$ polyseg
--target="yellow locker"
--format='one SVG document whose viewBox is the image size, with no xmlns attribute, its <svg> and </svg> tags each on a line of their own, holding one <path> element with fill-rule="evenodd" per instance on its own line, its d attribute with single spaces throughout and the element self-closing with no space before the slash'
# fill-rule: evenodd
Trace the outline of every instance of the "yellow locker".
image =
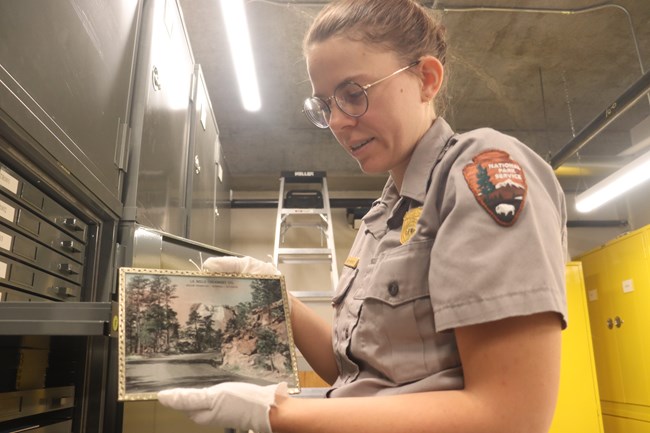
<svg viewBox="0 0 650 433">
<path fill-rule="evenodd" d="M 636 433 L 650 433 L 650 422 L 646 422 L 628 418 L 616 416 L 604 415 L 603 418 L 605 430 L 607 432 Z"/>
<path fill-rule="evenodd" d="M 603 429 L 591 335 L 581 264 L 577 262 L 570 262 L 566 268 L 566 284 L 569 327 L 562 333 L 562 352 L 560 386 L 557 407 L 550 433 L 602 433 Z"/>
<path fill-rule="evenodd" d="M 587 253 L 580 258 L 583 266 L 601 402 L 606 433 L 625 433 L 650 432 L 650 337 L 647 333 L 650 329 L 650 225 L 608 242 L 603 246 Z"/>
</svg>

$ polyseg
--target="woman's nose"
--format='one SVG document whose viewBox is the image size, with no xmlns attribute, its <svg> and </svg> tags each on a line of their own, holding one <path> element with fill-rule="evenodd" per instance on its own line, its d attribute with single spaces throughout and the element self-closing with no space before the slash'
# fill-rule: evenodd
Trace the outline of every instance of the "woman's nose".
<svg viewBox="0 0 650 433">
<path fill-rule="evenodd" d="M 330 115 L 329 122 L 328 122 L 330 129 L 338 129 L 342 128 L 346 126 L 353 125 L 357 123 L 357 118 L 349 115 L 342 111 L 336 104 L 332 104 Z"/>
</svg>

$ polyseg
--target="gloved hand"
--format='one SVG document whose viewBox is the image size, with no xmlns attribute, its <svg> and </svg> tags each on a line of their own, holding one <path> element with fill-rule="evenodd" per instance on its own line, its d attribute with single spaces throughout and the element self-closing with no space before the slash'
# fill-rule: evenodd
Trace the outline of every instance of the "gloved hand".
<svg viewBox="0 0 650 433">
<path fill-rule="evenodd" d="M 280 271 L 271 263 L 264 262 L 248 256 L 244 257 L 224 256 L 222 257 L 213 257 L 206 259 L 203 263 L 203 270 L 205 271 L 223 273 L 236 273 L 256 275 L 281 275 Z"/>
<path fill-rule="evenodd" d="M 189 418 L 198 424 L 218 426 L 224 428 L 232 428 L 245 431 L 252 430 L 257 433 L 272 433 L 269 418 L 270 407 L 276 405 L 276 397 L 288 397 L 287 384 L 283 382 L 276 385 L 262 386 L 240 382 L 226 382 L 211 387 L 198 389 L 188 388 L 178 388 L 161 391 L 157 395 L 158 401 L 165 406 L 178 410 L 185 411 Z"/>
</svg>

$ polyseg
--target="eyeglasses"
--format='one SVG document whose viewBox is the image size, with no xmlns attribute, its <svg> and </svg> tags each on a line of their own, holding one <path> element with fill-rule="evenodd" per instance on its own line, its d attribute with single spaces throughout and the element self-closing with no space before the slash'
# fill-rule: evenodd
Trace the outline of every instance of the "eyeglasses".
<svg viewBox="0 0 650 433">
<path fill-rule="evenodd" d="M 394 76 L 419 64 L 418 60 L 372 83 L 363 86 L 353 81 L 347 81 L 343 82 L 336 87 L 332 96 L 325 99 L 319 97 L 313 96 L 306 98 L 303 104 L 303 111 L 308 119 L 316 126 L 323 129 L 328 128 L 331 116 L 330 101 L 333 99 L 340 110 L 347 115 L 356 118 L 363 116 L 367 112 L 369 104 L 367 90 L 376 85 Z"/>
</svg>

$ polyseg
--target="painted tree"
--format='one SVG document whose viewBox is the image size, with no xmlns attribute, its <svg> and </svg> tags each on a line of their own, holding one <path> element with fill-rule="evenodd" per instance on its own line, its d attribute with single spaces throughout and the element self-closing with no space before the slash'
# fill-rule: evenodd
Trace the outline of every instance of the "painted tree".
<svg viewBox="0 0 650 433">
<path fill-rule="evenodd" d="M 150 285 L 150 281 L 147 277 L 139 275 L 128 276 L 125 289 L 125 313 L 126 335 L 126 354 L 138 354 L 142 353 L 142 340 L 144 336 L 144 314 L 147 308 L 148 289 Z"/>
<path fill-rule="evenodd" d="M 260 328 L 257 332 L 256 352 L 263 357 L 263 361 L 268 360 L 268 367 L 272 371 L 277 371 L 278 369 L 273 362 L 273 355 L 277 353 L 282 353 L 284 346 L 279 340 L 277 335 L 273 330 L 266 328 Z"/>
<path fill-rule="evenodd" d="M 482 165 L 478 164 L 477 167 L 477 181 L 481 194 L 482 195 L 487 198 L 491 193 L 495 191 L 495 186 L 491 181 L 489 175 L 487 171 Z"/>
<path fill-rule="evenodd" d="M 251 291 L 252 299 L 251 304 L 253 308 L 263 308 L 269 318 L 271 318 L 272 306 L 275 302 L 282 300 L 282 293 L 277 280 L 273 279 L 256 279 L 252 281 L 251 285 L 252 293 Z"/>
</svg>

